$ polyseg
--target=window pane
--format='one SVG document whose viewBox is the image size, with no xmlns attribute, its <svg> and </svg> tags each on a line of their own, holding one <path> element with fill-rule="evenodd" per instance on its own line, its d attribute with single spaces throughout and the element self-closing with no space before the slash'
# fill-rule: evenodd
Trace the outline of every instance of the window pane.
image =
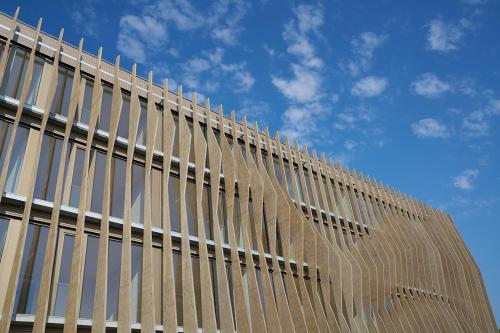
<svg viewBox="0 0 500 333">
<path fill-rule="evenodd" d="M 71 96 L 71 92 L 73 81 L 74 72 L 67 68 L 59 67 L 58 80 L 55 95 L 53 100 L 51 112 L 67 116 L 68 113 L 69 103 Z"/>
<path fill-rule="evenodd" d="M 63 246 L 60 264 L 59 275 L 58 281 L 56 286 L 57 290 L 56 297 L 55 306 L 53 315 L 57 316 L 64 317 L 66 308 L 67 298 L 67 294 L 69 286 L 70 280 L 72 258 L 74 241 L 74 235 L 64 234 Z"/>
<path fill-rule="evenodd" d="M 111 240 L 109 241 L 108 256 L 108 263 L 107 292 L 106 320 L 110 321 L 117 321 L 118 307 L 120 283 L 121 261 L 121 241 Z"/>
<path fill-rule="evenodd" d="M 93 80 L 88 77 L 84 76 L 85 80 L 86 80 L 85 87 L 83 102 L 83 104 L 81 112 L 80 122 L 87 124 L 89 123 L 91 110 L 92 103 L 93 85 Z"/>
<path fill-rule="evenodd" d="M 132 258 L 131 259 L 132 263 L 131 264 L 131 322 L 136 323 L 140 322 L 141 302 L 141 294 L 142 272 L 142 247 L 133 243 L 131 251 Z"/>
<path fill-rule="evenodd" d="M 0 218 L 0 259 L 1 261 L 4 246 L 8 230 L 9 224 L 9 220 L 4 218 Z"/>
<path fill-rule="evenodd" d="M 183 301 L 182 278 L 182 258 L 180 253 L 173 252 L 173 260 L 174 270 L 173 270 L 175 285 L 175 290 L 177 317 L 177 322 L 178 326 L 183 326 Z"/>
<path fill-rule="evenodd" d="M 146 137 L 147 117 L 147 103 L 141 100 L 140 103 L 140 112 L 138 125 L 137 130 L 136 144 L 145 145 L 146 141 Z"/>
<path fill-rule="evenodd" d="M 5 192 L 16 192 L 17 187 L 21 171 L 24 158 L 25 150 L 28 138 L 29 130 L 23 127 L 19 126 L 17 130 L 12 151 L 11 156 L 5 187 Z M 4 143 L 7 144 L 8 140 Z M 5 150 L 7 148 L 5 145 Z"/>
<path fill-rule="evenodd" d="M 169 206 L 170 218 L 171 230 L 177 232 L 181 232 L 180 223 L 180 217 L 179 213 L 180 205 L 179 199 L 180 197 L 179 178 L 170 175 L 168 186 L 169 186 Z"/>
<path fill-rule="evenodd" d="M 122 97 L 123 101 L 121 109 L 118 129 L 118 133 L 117 135 L 123 138 L 128 138 L 129 125 L 130 109 L 130 95 L 122 92 Z"/>
<path fill-rule="evenodd" d="M 3 170 L 4 166 L 5 168 L 4 163 L 5 155 L 7 148 L 8 143 L 10 136 L 11 124 L 7 122 L 0 120 L 0 166 Z"/>
<path fill-rule="evenodd" d="M 211 207 L 210 188 L 206 186 L 203 187 L 202 198 L 202 206 L 204 223 L 205 231 L 205 235 L 206 239 L 214 240 L 213 239 L 213 221 L 211 218 L 211 212 L 210 214 Z"/>
<path fill-rule="evenodd" d="M 50 201 L 54 201 L 55 190 L 61 155 L 62 145 L 62 140 L 56 138 L 48 135 L 44 135 L 43 140 L 37 174 L 34 195 L 37 198 Z"/>
<path fill-rule="evenodd" d="M 8 60 L 1 88 L 0 90 L 2 94 L 10 97 L 18 99 L 21 91 L 26 71 L 27 58 L 28 58 L 26 51 L 16 47 L 12 46 L 10 49 Z"/>
<path fill-rule="evenodd" d="M 201 292 L 200 269 L 200 265 L 199 258 L 197 257 L 191 257 L 192 266 L 193 282 L 194 291 L 195 297 L 195 303 L 197 319 L 197 323 L 199 328 L 202 328 L 202 313 L 201 296 Z"/>
<path fill-rule="evenodd" d="M 15 313 L 22 314 L 35 314 L 41 276 L 48 232 L 48 228 L 43 226 L 33 224 L 29 223 L 22 260 L 14 307 Z"/>
<path fill-rule="evenodd" d="M 92 319 L 94 299 L 96 282 L 96 274 L 97 262 L 99 243 L 99 237 L 89 236 L 88 235 L 87 240 L 84 271 L 81 300 L 80 311 L 80 318 Z"/>
<path fill-rule="evenodd" d="M 152 227 L 162 228 L 162 187 L 163 189 L 162 182 L 162 171 L 154 168 L 152 168 L 151 173 L 151 190 L 152 212 Z"/>
<path fill-rule="evenodd" d="M 112 101 L 112 87 L 111 87 L 107 85 L 103 85 L 103 91 L 101 109 L 100 119 L 99 124 L 99 128 L 105 131 L 109 131 L 110 117 Z"/>
<path fill-rule="evenodd" d="M 197 224 L 196 215 L 196 188 L 195 183 L 188 181 L 187 180 L 185 197 L 186 203 L 187 218 L 189 234 L 191 235 L 198 236 Z"/>
<path fill-rule="evenodd" d="M 144 208 L 144 189 L 145 169 L 143 166 L 133 163 L 132 170 L 132 204 L 131 221 L 139 224 L 143 224 Z"/>
<path fill-rule="evenodd" d="M 102 211 L 103 194 L 104 186 L 104 178 L 106 159 L 106 155 L 96 150 L 93 155 L 95 160 L 94 179 L 92 186 L 91 211 L 99 213 L 103 212 Z"/>
<path fill-rule="evenodd" d="M 162 324 L 162 283 L 162 252 L 162 248 L 153 248 L 153 265 L 154 287 L 153 291 L 154 299 L 155 320 L 155 324 L 160 325 Z"/>
<path fill-rule="evenodd" d="M 85 150 L 78 148 L 76 148 L 76 153 L 72 180 L 70 194 L 70 199 L 69 204 L 73 207 L 79 207 L 79 202 L 81 186 L 84 160 L 85 156 Z"/>
<path fill-rule="evenodd" d="M 113 157 L 113 182 L 111 202 L 111 215 L 116 217 L 123 218 L 124 206 L 125 180 L 125 174 L 126 164 L 125 160 L 118 158 Z"/>
</svg>

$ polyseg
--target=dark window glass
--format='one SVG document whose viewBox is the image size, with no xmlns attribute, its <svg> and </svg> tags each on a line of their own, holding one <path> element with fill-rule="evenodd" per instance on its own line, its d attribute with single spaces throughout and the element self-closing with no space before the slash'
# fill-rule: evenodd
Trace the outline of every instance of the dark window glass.
<svg viewBox="0 0 500 333">
<path fill-rule="evenodd" d="M 47 227 L 29 223 L 28 227 L 21 264 L 19 279 L 17 287 L 14 309 L 14 312 L 20 314 L 35 314 L 43 264 L 44 257 L 48 233 Z"/>
<path fill-rule="evenodd" d="M 56 286 L 57 290 L 54 311 L 53 315 L 57 316 L 64 317 L 66 309 L 68 289 L 69 288 L 70 280 L 72 258 L 74 242 L 74 236 L 69 234 L 65 234 L 63 239 L 62 246 L 62 252 L 60 262 L 57 285 Z"/>
<path fill-rule="evenodd" d="M 131 220 L 133 223 L 144 224 L 144 194 L 145 186 L 144 188 L 145 172 L 145 168 L 139 164 L 133 163 L 132 168 L 132 199 Z"/>
<path fill-rule="evenodd" d="M 9 220 L 4 218 L 0 218 L 0 259 L 1 261 L 4 245 L 6 240 L 9 224 Z"/>
<path fill-rule="evenodd" d="M 113 169 L 111 206 L 111 215 L 119 218 L 123 218 L 124 208 L 125 179 L 126 161 L 122 159 L 113 157 Z"/>
<path fill-rule="evenodd" d="M 82 291 L 81 297 L 80 312 L 80 318 L 92 319 L 94 299 L 95 294 L 97 261 L 98 257 L 99 237 L 89 236 L 87 238 L 86 251 L 84 265 L 84 269 Z"/>
<path fill-rule="evenodd" d="M 56 90 L 52 104 L 51 112 L 53 113 L 60 114 L 64 116 L 68 115 L 69 104 L 71 97 L 71 93 L 73 81 L 74 74 L 73 70 L 60 66 L 59 68 L 57 85 Z"/>
<path fill-rule="evenodd" d="M 94 171 L 94 180 L 92 186 L 91 211 L 99 213 L 103 212 L 102 211 L 102 205 L 104 197 L 103 198 L 104 182 L 104 177 L 106 161 L 106 156 L 103 152 L 95 151 L 93 155 L 93 159 L 94 159 L 93 163 L 95 164 Z"/>
<path fill-rule="evenodd" d="M 131 251 L 132 258 L 131 256 L 131 314 L 131 323 L 137 323 L 141 321 L 141 294 L 142 272 L 142 247 L 133 243 Z"/>
<path fill-rule="evenodd" d="M 111 87 L 107 85 L 103 85 L 103 91 L 102 98 L 101 111 L 99 119 L 99 128 L 105 131 L 109 131 L 110 120 L 112 101 L 112 91 L 113 91 L 112 87 Z"/>
<path fill-rule="evenodd" d="M 60 159 L 61 159 L 62 142 L 63 141 L 52 136 L 44 135 L 42 144 L 35 185 L 34 196 L 43 200 L 52 201 L 54 200 L 55 191 L 59 168 Z"/>
<path fill-rule="evenodd" d="M 109 240 L 108 257 L 108 266 L 107 289 L 107 296 L 106 317 L 107 321 L 117 321 L 118 310 L 119 294 L 120 284 L 121 262 L 121 242 L 116 240 Z"/>
</svg>

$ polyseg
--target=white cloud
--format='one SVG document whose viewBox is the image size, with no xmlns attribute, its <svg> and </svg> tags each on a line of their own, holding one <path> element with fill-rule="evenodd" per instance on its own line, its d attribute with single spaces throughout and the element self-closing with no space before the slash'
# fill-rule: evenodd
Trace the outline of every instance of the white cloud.
<svg viewBox="0 0 500 333">
<path fill-rule="evenodd" d="M 491 118 L 500 115 L 500 100 L 491 100 L 486 107 L 476 110 L 472 112 L 465 117 L 462 122 L 462 129 L 465 136 L 471 138 L 475 138 L 488 136 L 490 133 L 490 127 Z"/>
<path fill-rule="evenodd" d="M 467 19 L 462 19 L 456 24 L 439 19 L 433 19 L 428 25 L 428 33 L 427 37 L 428 47 L 432 50 L 443 52 L 447 52 L 457 50 L 460 46 L 466 30 L 472 28 L 472 23 Z"/>
<path fill-rule="evenodd" d="M 204 52 L 201 56 L 190 59 L 182 65 L 183 78 L 182 82 L 189 88 L 193 90 L 198 90 L 207 93 L 213 92 L 218 89 L 221 83 L 226 84 L 231 89 L 236 92 L 246 92 L 250 90 L 255 83 L 255 79 L 251 73 L 246 69 L 246 63 L 224 63 L 224 50 L 221 48 L 217 48 L 211 52 Z"/>
<path fill-rule="evenodd" d="M 432 118 L 426 118 L 421 120 L 411 125 L 412 130 L 415 135 L 420 138 L 447 138 L 451 135 L 446 125 L 443 124 L 437 120 Z"/>
<path fill-rule="evenodd" d="M 337 113 L 335 121 L 333 127 L 338 130 L 350 130 L 354 129 L 361 123 L 367 123 L 372 122 L 375 118 L 375 112 L 372 110 L 365 107 L 359 107 L 357 108 L 351 108 L 347 109 L 340 113 Z"/>
<path fill-rule="evenodd" d="M 167 32 L 164 26 L 158 21 L 152 17 L 146 16 L 125 15 L 120 18 L 120 30 L 118 36 L 117 49 L 126 56 L 138 63 L 144 63 L 146 60 L 146 56 L 148 49 L 157 48 L 167 39 Z"/>
<path fill-rule="evenodd" d="M 292 64 L 293 77 L 289 79 L 284 79 L 276 76 L 272 76 L 272 82 L 284 96 L 294 102 L 299 102 L 303 103 L 312 101 L 318 98 L 322 78 L 318 72 L 312 71 L 301 65 L 296 64 Z"/>
<path fill-rule="evenodd" d="M 452 86 L 448 83 L 441 80 L 433 73 L 424 73 L 417 78 L 411 85 L 413 92 L 419 95 L 429 98 L 434 98 L 442 96 L 445 93 L 452 90 Z"/>
<path fill-rule="evenodd" d="M 282 124 L 281 133 L 288 136 L 291 140 L 300 139 L 303 143 L 315 139 L 312 135 L 318 128 L 322 117 L 330 112 L 330 106 L 331 100 L 327 100 L 327 96 L 322 90 L 324 62 L 317 54 L 315 37 L 321 37 L 320 29 L 324 23 L 324 8 L 320 5 L 316 6 L 310 5 L 301 5 L 293 10 L 293 18 L 285 24 L 282 36 L 287 45 L 287 53 L 295 58 L 290 65 L 293 76 L 289 77 L 273 74 L 271 75 L 272 83 L 288 101 L 288 107 L 282 115 Z"/>
<path fill-rule="evenodd" d="M 354 85 L 351 90 L 351 95 L 365 98 L 374 97 L 381 94 L 386 88 L 388 84 L 388 79 L 374 76 L 367 76 L 357 81 Z"/>
<path fill-rule="evenodd" d="M 242 119 L 245 115 L 249 123 L 251 123 L 254 121 L 258 121 L 261 123 L 266 123 L 268 119 L 267 115 L 268 116 L 271 111 L 268 103 L 261 101 L 255 101 L 250 99 L 246 99 L 242 101 L 242 106 L 236 111 L 236 115 L 237 119 Z"/>
<path fill-rule="evenodd" d="M 356 76 L 366 71 L 370 68 L 374 54 L 374 51 L 378 48 L 384 43 L 388 36 L 374 33 L 375 32 L 363 32 L 358 36 L 354 37 L 351 41 L 351 51 L 353 54 L 353 58 L 348 61 L 347 64 L 341 64 L 341 67 L 345 70 L 349 72 L 352 76 Z"/>
<path fill-rule="evenodd" d="M 452 176 L 453 184 L 456 188 L 458 188 L 464 190 L 469 190 L 473 189 L 473 181 L 478 178 L 479 174 L 479 170 L 475 169 L 468 169 L 463 171 L 460 175 L 453 177 Z"/>
</svg>

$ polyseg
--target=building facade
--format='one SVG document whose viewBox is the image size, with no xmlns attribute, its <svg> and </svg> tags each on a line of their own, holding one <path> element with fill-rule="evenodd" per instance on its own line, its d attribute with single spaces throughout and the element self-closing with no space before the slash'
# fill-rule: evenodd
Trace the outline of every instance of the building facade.
<svg viewBox="0 0 500 333">
<path fill-rule="evenodd" d="M 449 215 L 383 184 L 321 156 L 268 131 L 224 115 L 221 106 L 212 111 L 208 99 L 201 107 L 193 94 L 191 101 L 183 97 L 181 87 L 176 93 L 153 83 L 151 72 L 147 80 L 137 76 L 135 65 L 130 72 L 121 69 L 118 56 L 114 65 L 103 60 L 101 48 L 96 57 L 83 51 L 83 41 L 76 47 L 63 43 L 63 30 L 57 39 L 41 32 L 41 19 L 35 29 L 17 20 L 18 10 L 13 17 L 0 13 L 0 277 L 0 332 L 104 332 L 108 331 L 179 332 L 350 332 L 495 332 L 496 326 L 479 270 Z"/>
</svg>

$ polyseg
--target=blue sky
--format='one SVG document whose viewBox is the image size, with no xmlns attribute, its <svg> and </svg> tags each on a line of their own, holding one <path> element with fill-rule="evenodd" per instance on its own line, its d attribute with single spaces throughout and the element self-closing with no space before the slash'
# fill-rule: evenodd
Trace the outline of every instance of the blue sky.
<svg viewBox="0 0 500 333">
<path fill-rule="evenodd" d="M 135 61 L 142 76 L 152 69 L 157 83 L 168 77 L 173 85 L 182 84 L 185 93 L 195 92 L 210 97 L 213 105 L 222 103 L 226 112 L 235 110 L 239 119 L 244 115 L 264 126 L 298 140 L 363 172 L 450 213 L 481 268 L 497 320 L 500 321 L 500 229 L 498 224 L 500 213 L 500 6 L 499 0 L 411 1 L 350 1 L 307 2 L 223 0 L 206 1 L 172 0 L 98 1 L 92 0 L 0 2 L 0 10 L 12 15 L 17 5 L 21 6 L 20 19 L 34 26 L 40 16 L 44 18 L 43 30 L 56 36 L 61 27 L 65 27 L 65 41 L 75 44 L 84 36 L 84 49 L 95 54 L 99 46 L 103 45 L 103 56 L 111 62 L 120 53 L 123 67 L 130 68 Z"/>
</svg>

